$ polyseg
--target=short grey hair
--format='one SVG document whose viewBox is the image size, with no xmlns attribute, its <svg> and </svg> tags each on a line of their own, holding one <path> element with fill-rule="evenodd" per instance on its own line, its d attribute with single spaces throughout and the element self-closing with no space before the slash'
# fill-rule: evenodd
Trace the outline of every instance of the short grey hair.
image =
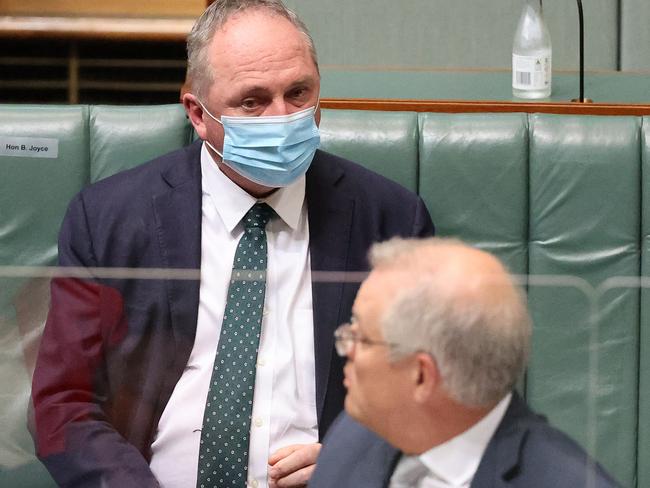
<svg viewBox="0 0 650 488">
<path fill-rule="evenodd" d="M 531 331 L 531 323 L 524 294 L 501 264 L 504 273 L 492 282 L 489 278 L 478 282 L 478 290 L 475 297 L 465 295 L 446 283 L 444 273 L 436 273 L 435 267 L 429 267 L 421 260 L 427 253 L 419 253 L 419 249 L 433 251 L 438 246 L 466 246 L 460 240 L 431 238 L 422 240 L 408 239 L 395 239 L 373 246 L 369 257 L 374 268 L 380 267 L 413 273 L 413 285 L 402 290 L 388 306 L 380 324 L 385 341 L 399 345 L 392 350 L 391 360 L 397 360 L 418 350 L 427 353 L 434 358 L 447 391 L 456 401 L 468 406 L 488 406 L 497 402 L 512 390 L 527 361 Z M 488 291 L 490 286 L 499 286 L 499 300 L 481 299 L 480 291 Z"/>
<path fill-rule="evenodd" d="M 216 0 L 203 13 L 197 20 L 187 38 L 188 70 L 188 76 L 191 81 L 192 91 L 200 98 L 204 98 L 208 86 L 214 82 L 215 76 L 207 58 L 207 51 L 214 34 L 235 14 L 251 9 L 263 9 L 287 19 L 294 25 L 304 38 L 316 67 L 318 71 L 317 55 L 313 40 L 307 28 L 294 11 L 288 8 L 279 0 Z"/>
</svg>

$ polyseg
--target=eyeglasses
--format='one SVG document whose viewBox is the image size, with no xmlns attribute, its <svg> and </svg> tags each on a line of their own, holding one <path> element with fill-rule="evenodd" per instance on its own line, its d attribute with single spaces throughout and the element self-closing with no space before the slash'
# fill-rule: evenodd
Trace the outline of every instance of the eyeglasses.
<svg viewBox="0 0 650 488">
<path fill-rule="evenodd" d="M 337 328 L 334 333 L 336 350 L 339 356 L 344 357 L 349 356 L 352 352 L 356 343 L 361 343 L 368 346 L 377 345 L 392 347 L 397 347 L 397 345 L 384 341 L 380 341 L 372 340 L 360 335 L 357 331 L 353 330 L 351 323 L 344 323 Z"/>
</svg>

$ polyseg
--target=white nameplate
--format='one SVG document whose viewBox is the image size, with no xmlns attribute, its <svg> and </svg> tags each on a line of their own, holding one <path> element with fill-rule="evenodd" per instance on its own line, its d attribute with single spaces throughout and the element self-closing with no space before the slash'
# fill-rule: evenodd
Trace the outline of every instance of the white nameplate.
<svg viewBox="0 0 650 488">
<path fill-rule="evenodd" d="M 58 158 L 58 140 L 53 138 L 14 137 L 4 136 L 0 136 L 0 156 L 28 157 L 33 158 Z"/>
</svg>

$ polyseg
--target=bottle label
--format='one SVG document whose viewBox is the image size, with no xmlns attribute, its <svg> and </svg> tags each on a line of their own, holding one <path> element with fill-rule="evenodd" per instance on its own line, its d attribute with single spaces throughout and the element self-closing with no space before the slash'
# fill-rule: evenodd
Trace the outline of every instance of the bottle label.
<svg viewBox="0 0 650 488">
<path fill-rule="evenodd" d="M 551 82 L 551 56 L 523 56 L 512 54 L 512 84 L 513 88 L 523 90 L 540 90 L 549 87 Z"/>
</svg>

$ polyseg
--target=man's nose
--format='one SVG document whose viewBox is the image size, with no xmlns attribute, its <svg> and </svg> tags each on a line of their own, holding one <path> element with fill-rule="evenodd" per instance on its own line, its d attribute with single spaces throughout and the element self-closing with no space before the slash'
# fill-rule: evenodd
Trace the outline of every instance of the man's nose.
<svg viewBox="0 0 650 488">
<path fill-rule="evenodd" d="M 286 115 L 292 113 L 292 109 L 291 105 L 287 103 L 285 99 L 274 99 L 266 108 L 263 114 L 265 116 L 271 116 Z"/>
</svg>

